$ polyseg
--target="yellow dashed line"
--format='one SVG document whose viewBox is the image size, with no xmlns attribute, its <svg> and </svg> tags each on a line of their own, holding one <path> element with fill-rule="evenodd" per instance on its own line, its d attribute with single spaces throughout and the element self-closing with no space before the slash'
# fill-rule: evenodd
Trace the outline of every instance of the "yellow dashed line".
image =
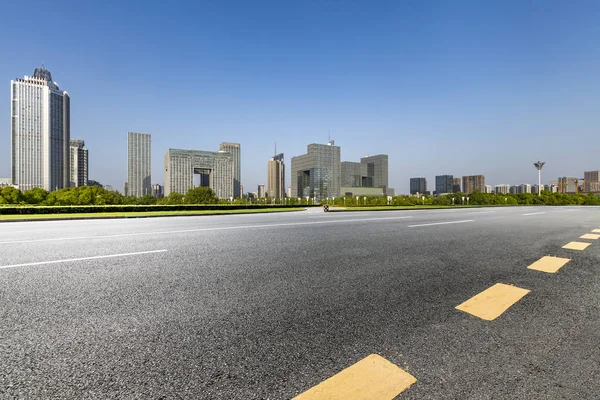
<svg viewBox="0 0 600 400">
<path fill-rule="evenodd" d="M 498 283 L 493 286 L 480 293 L 456 307 L 456 309 L 469 313 L 485 320 L 494 320 L 523 297 L 531 291 L 524 289 L 509 285 Z"/>
<path fill-rule="evenodd" d="M 416 382 L 416 378 L 377 354 L 372 354 L 294 398 L 294 400 L 344 400 L 348 399 L 359 400 L 391 400 Z"/>
<path fill-rule="evenodd" d="M 587 239 L 596 240 L 600 238 L 600 234 L 585 234 L 579 237 L 582 239 Z"/>
<path fill-rule="evenodd" d="M 590 243 L 581 242 L 577 242 L 573 241 L 574 242 L 571 242 L 562 247 L 562 248 L 566 249 L 575 250 L 583 250 L 587 248 L 590 244 Z"/>
<path fill-rule="evenodd" d="M 536 270 L 549 273 L 555 273 L 567 263 L 571 260 L 567 258 L 565 258 L 548 256 L 546 256 L 527 267 L 530 269 Z"/>
</svg>

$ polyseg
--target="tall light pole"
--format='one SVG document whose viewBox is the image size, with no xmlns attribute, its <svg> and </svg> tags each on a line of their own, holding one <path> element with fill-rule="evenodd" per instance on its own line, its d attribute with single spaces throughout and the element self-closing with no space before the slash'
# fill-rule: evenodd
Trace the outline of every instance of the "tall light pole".
<svg viewBox="0 0 600 400">
<path fill-rule="evenodd" d="M 541 172 L 543 165 L 544 167 L 545 162 L 539 161 L 533 164 L 538 170 L 538 196 L 541 195 Z"/>
</svg>

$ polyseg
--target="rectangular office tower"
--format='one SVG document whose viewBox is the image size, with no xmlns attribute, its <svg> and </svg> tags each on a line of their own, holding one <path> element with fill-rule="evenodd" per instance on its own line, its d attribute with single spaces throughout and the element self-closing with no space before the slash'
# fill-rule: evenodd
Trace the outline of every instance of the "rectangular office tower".
<svg viewBox="0 0 600 400">
<path fill-rule="evenodd" d="M 291 163 L 292 197 L 309 197 L 314 198 L 318 201 L 330 197 L 335 197 L 340 196 L 341 190 L 341 164 L 340 160 L 341 150 L 339 146 L 335 146 L 332 140 L 327 145 L 319 144 L 309 144 L 307 147 L 307 154 L 302 155 L 292 158 Z"/>
<path fill-rule="evenodd" d="M 166 154 L 164 160 L 164 195 L 167 196 L 172 192 L 176 192 L 185 195 L 188 190 L 198 186 L 205 187 L 210 187 L 219 198 L 228 199 L 234 196 L 234 157 L 231 153 L 222 151 L 214 152 L 191 150 L 173 149 L 169 149 Z"/>
<path fill-rule="evenodd" d="M 446 194 L 455 192 L 453 191 L 454 180 L 453 175 L 443 175 L 435 177 L 435 181 L 436 195 Z"/>
<path fill-rule="evenodd" d="M 234 188 L 233 197 L 238 198 L 242 196 L 241 189 L 241 147 L 239 143 L 222 142 L 219 149 L 222 152 L 227 152 L 232 154 L 234 166 Z"/>
<path fill-rule="evenodd" d="M 42 188 L 48 191 L 69 187 L 70 160 L 69 155 L 70 127 L 70 97 L 66 91 L 61 91 L 58 84 L 52 80 L 51 73 L 43 67 L 36 68 L 32 77 L 26 76 L 22 79 L 11 80 L 11 162 L 12 184 L 22 191 L 34 188 Z"/>
<path fill-rule="evenodd" d="M 85 142 L 80 139 L 74 139 L 70 141 L 70 186 L 75 187 L 86 186 L 88 181 L 88 151 L 85 147 Z"/>
<path fill-rule="evenodd" d="M 284 154 L 280 153 L 269 159 L 268 164 L 268 189 L 269 197 L 277 199 L 285 198 L 285 175 Z"/>
<path fill-rule="evenodd" d="M 414 195 L 418 193 L 419 194 L 425 194 L 427 191 L 427 182 L 426 178 L 422 177 L 418 177 L 416 178 L 410 178 L 410 194 Z"/>
<path fill-rule="evenodd" d="M 128 132 L 128 195 L 138 197 L 152 194 L 151 183 L 151 135 L 142 133 Z"/>
</svg>

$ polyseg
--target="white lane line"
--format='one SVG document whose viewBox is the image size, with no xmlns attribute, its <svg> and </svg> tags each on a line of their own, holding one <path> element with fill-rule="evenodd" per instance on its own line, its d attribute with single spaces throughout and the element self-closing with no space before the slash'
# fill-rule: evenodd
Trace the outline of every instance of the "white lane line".
<svg viewBox="0 0 600 400">
<path fill-rule="evenodd" d="M 521 214 L 524 216 L 538 215 L 542 214 L 546 214 L 546 212 L 534 212 L 536 213 L 531 213 Z"/>
<path fill-rule="evenodd" d="M 424 224 L 410 225 L 407 227 L 411 228 L 416 227 L 433 226 L 438 225 L 455 224 L 464 223 L 474 222 L 474 220 L 461 220 L 459 221 L 450 221 L 444 222 L 430 223 Z"/>
<path fill-rule="evenodd" d="M 467 214 L 483 214 L 494 213 L 497 211 L 481 211 L 479 212 L 471 212 Z"/>
<path fill-rule="evenodd" d="M 97 256 L 78 258 L 58 260 L 28 263 L 0 266 L 0 269 L 19 267 L 27 266 L 42 265 L 61 263 L 70 262 L 90 260 L 109 258 L 121 257 L 157 253 L 166 252 L 169 250 L 156 250 L 140 252 L 126 253 L 107 255 Z"/>
<path fill-rule="evenodd" d="M 99 239 L 125 237 L 140 236 L 170 234 L 204 232 L 226 230 L 249 229 L 299 226 L 304 225 L 327 224 L 372 221 L 407 219 L 414 218 L 411 216 L 403 216 L 399 217 L 371 218 L 337 220 L 332 220 L 286 223 L 250 225 L 204 228 L 181 230 L 163 231 L 143 232 L 122 234 L 72 237 L 51 238 L 24 240 L 0 241 L 0 244 L 9 244 L 32 243 L 58 241 L 80 240 Z"/>
</svg>

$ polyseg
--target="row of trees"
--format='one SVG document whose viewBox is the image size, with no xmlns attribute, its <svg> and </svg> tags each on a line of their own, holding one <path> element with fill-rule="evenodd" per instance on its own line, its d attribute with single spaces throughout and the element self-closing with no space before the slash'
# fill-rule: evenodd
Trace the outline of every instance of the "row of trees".
<svg viewBox="0 0 600 400">
<path fill-rule="evenodd" d="M 0 189 L 0 205 L 6 204 L 13 205 L 47 205 L 51 206 L 78 205 L 143 205 L 162 204 L 166 205 L 189 204 L 248 204 L 250 201 L 246 199 L 226 200 L 219 200 L 213 191 L 206 187 L 197 187 L 189 190 L 185 195 L 172 192 L 167 197 L 159 199 L 149 195 L 138 198 L 130 196 L 124 196 L 116 191 L 109 191 L 99 186 L 86 186 L 74 188 L 68 188 L 50 192 L 37 188 L 22 192 L 12 187 L 8 187 Z M 438 197 L 426 196 L 422 197 L 408 196 L 393 196 L 390 200 L 387 196 L 367 197 L 362 196 L 347 198 L 339 197 L 321 200 L 321 204 L 327 204 L 340 206 L 389 205 L 403 206 L 430 205 L 518 205 L 600 205 L 600 198 L 592 194 L 561 194 L 542 191 L 540 196 L 533 194 L 488 194 L 477 192 L 468 195 L 460 193 L 449 194 Z M 267 198 L 252 201 L 255 204 L 265 204 L 310 205 L 314 203 L 313 199 L 306 199 L 290 198 L 279 200 Z"/>
<path fill-rule="evenodd" d="M 8 187 L 0 189 L 0 204 L 17 205 L 41 205 L 54 206 L 77 205 L 141 205 L 164 204 L 218 204 L 219 200 L 210 188 L 198 187 L 190 190 L 184 195 L 177 193 L 172 193 L 166 198 L 158 199 L 151 195 L 141 197 L 125 196 L 116 191 L 109 191 L 100 186 L 85 186 L 73 188 L 67 188 L 49 192 L 40 188 L 36 188 L 22 192 L 12 187 Z"/>
</svg>

